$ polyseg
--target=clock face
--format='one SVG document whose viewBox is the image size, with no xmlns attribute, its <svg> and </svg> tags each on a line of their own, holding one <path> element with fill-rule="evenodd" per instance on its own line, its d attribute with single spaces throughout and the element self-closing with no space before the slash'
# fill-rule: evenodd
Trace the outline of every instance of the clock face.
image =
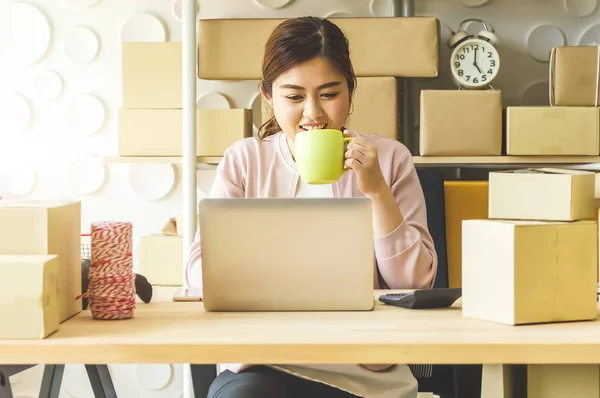
<svg viewBox="0 0 600 398">
<path fill-rule="evenodd" d="M 489 43 L 480 39 L 469 39 L 459 45 L 452 53 L 451 68 L 452 73 L 456 81 L 460 84 L 466 87 L 482 87 L 490 84 L 497 75 L 500 64 L 500 57 L 495 47 Z"/>
</svg>

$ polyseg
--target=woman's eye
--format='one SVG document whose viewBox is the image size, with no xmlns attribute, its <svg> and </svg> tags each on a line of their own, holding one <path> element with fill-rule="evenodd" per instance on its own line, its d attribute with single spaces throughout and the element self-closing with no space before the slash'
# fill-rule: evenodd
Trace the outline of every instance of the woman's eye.
<svg viewBox="0 0 600 398">
<path fill-rule="evenodd" d="M 322 95 L 322 96 L 328 99 L 334 98 L 339 94 L 337 93 L 325 93 L 323 94 Z"/>
<path fill-rule="evenodd" d="M 302 99 L 302 97 L 298 95 L 289 95 L 291 96 L 287 96 L 287 100 L 288 99 L 292 101 L 298 101 Z"/>
</svg>

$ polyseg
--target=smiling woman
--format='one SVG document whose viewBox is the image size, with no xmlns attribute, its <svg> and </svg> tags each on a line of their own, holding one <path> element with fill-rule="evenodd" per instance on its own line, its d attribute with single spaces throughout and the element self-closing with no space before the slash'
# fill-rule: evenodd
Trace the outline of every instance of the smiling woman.
<svg viewBox="0 0 600 398">
<path fill-rule="evenodd" d="M 309 197 L 334 198 L 367 197 L 371 199 L 373 212 L 374 288 L 411 289 L 432 287 L 437 268 L 437 257 L 427 223 L 423 193 L 409 151 L 398 141 L 371 134 L 366 137 L 345 128 L 351 109 L 356 80 L 350 57 L 348 41 L 341 29 L 329 20 L 315 17 L 302 17 L 284 21 L 274 29 L 266 44 L 262 67 L 261 94 L 271 108 L 273 115 L 259 130 L 259 137 L 240 140 L 227 149 L 219 166 L 209 197 L 228 198 L 290 198 Z M 212 384 L 209 393 L 210 398 L 298 397 L 313 396 L 332 398 L 372 397 L 377 398 L 416 398 L 417 382 L 405 364 L 358 365 L 276 365 L 223 364 L 223 370 Z M 345 136 L 346 147 L 340 146 L 346 171 L 331 183 L 314 185 L 300 176 L 295 157 L 296 135 L 322 129 Z M 186 286 L 202 290 L 202 264 L 201 235 L 199 230 L 190 251 L 186 272 Z M 278 242 L 266 242 L 259 250 L 267 250 Z M 321 130 L 309 134 L 325 134 Z"/>
</svg>

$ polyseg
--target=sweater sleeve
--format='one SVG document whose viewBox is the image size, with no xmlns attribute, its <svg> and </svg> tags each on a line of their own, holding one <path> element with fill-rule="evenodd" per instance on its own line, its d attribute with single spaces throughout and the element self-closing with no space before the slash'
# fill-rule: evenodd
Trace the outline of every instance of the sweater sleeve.
<svg viewBox="0 0 600 398">
<path fill-rule="evenodd" d="M 217 168 L 217 173 L 208 197 L 217 198 L 222 198 L 245 197 L 244 174 L 240 159 L 234 152 L 232 147 L 225 152 L 223 157 Z M 198 228 L 193 242 L 189 249 L 186 265 L 185 280 L 185 287 L 197 289 L 202 291 L 202 275 L 200 233 L 200 229 Z"/>
<path fill-rule="evenodd" d="M 382 278 L 390 289 L 405 289 L 432 288 L 437 271 L 437 255 L 432 238 L 428 230 L 426 210 L 424 195 L 411 157 L 408 153 L 395 165 L 390 183 L 390 187 L 404 219 L 398 227 L 387 235 L 380 237 L 375 237 L 374 244 L 377 265 Z"/>
</svg>

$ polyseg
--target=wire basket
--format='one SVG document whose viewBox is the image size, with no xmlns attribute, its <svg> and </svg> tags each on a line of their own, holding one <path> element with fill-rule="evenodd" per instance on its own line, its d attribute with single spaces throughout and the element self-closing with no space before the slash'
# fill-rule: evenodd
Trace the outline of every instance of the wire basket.
<svg viewBox="0 0 600 398">
<path fill-rule="evenodd" d="M 81 234 L 81 256 L 82 260 L 92 259 L 91 258 L 91 235 L 89 234 Z"/>
</svg>

